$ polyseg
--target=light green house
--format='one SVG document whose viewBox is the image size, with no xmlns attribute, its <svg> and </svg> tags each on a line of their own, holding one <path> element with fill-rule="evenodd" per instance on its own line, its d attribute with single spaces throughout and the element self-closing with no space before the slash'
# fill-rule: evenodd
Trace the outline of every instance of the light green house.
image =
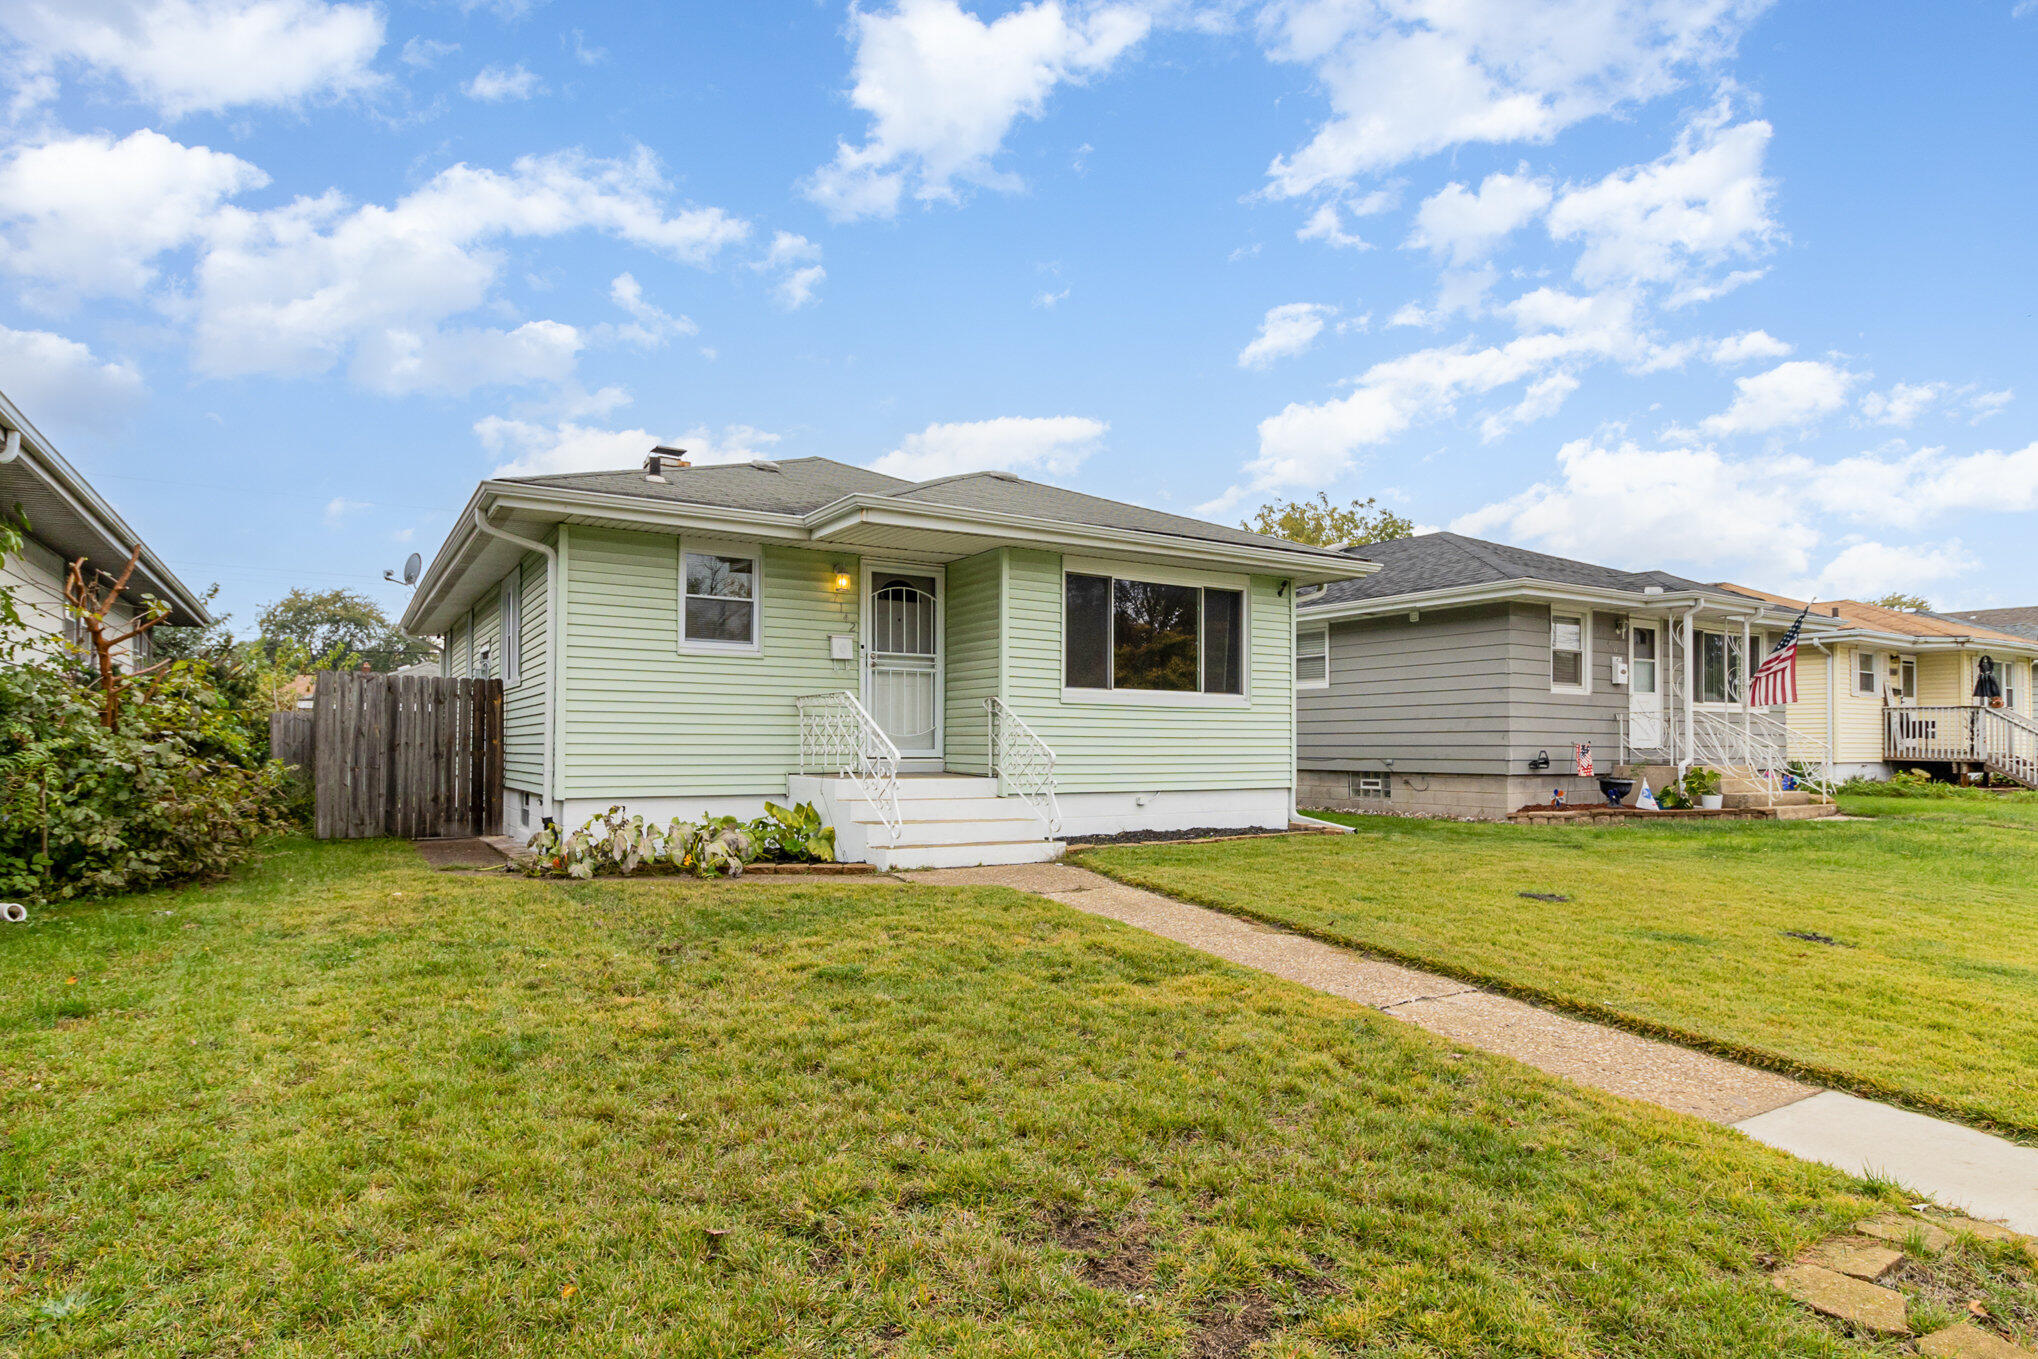
<svg viewBox="0 0 2038 1359">
<path fill-rule="evenodd" d="M 549 816 L 570 827 L 615 803 L 648 817 L 758 814 L 764 800 L 813 799 L 836 826 L 842 855 L 896 867 L 1027 861 L 1059 853 L 1058 837 L 1137 830 L 1286 825 L 1293 809 L 1295 587 L 1363 574 L 1370 565 L 1333 553 L 989 472 L 915 483 L 820 458 L 693 467 L 667 450 L 636 470 L 484 481 L 416 590 L 404 628 L 445 638 L 446 671 L 506 682 L 505 833 L 523 837 Z"/>
</svg>

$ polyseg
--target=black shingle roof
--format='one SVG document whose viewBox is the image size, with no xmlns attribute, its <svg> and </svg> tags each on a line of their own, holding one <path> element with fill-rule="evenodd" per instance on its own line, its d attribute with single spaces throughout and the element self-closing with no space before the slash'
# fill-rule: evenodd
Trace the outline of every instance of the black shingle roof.
<svg viewBox="0 0 2038 1359">
<path fill-rule="evenodd" d="M 1969 622 L 1979 623 L 1996 630 L 2038 640 L 2038 606 L 2021 606 L 1959 612 L 1942 616 Z"/>
<path fill-rule="evenodd" d="M 921 505 L 937 505 L 1075 524 L 1301 552 L 1321 556 L 1322 550 L 1238 529 L 1075 492 L 999 472 L 979 472 L 915 483 L 825 458 L 813 457 L 763 463 L 713 464 L 666 470 L 664 484 L 648 481 L 641 469 L 504 478 L 511 483 L 623 495 L 736 510 L 803 515 L 855 493 L 878 494 Z"/>
<path fill-rule="evenodd" d="M 1381 563 L 1382 570 L 1365 578 L 1330 583 L 1322 592 L 1297 602 L 1304 609 L 1341 603 L 1519 580 L 1641 593 L 1652 585 L 1669 592 L 1707 589 L 1700 583 L 1660 571 L 1632 572 L 1540 553 L 1449 532 L 1439 532 L 1351 548 L 1351 554 Z"/>
</svg>

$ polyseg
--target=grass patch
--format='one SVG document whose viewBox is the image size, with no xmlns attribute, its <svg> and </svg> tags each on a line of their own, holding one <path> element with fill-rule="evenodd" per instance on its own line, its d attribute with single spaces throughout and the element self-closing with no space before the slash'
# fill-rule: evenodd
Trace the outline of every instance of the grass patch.
<svg viewBox="0 0 2038 1359">
<path fill-rule="evenodd" d="M 1694 1121 L 1572 1088 L 1362 1010 L 1034 897 L 881 883 L 569 884 L 432 874 L 402 845 L 292 843 L 222 886 L 59 907 L 0 937 L 0 991 L 20 1014 L 49 1015 L 54 997 L 113 998 L 84 1016 L 0 1028 L 0 1353 L 25 1355 L 1121 1355 L 1442 1356 L 1837 1356 L 1855 1351 L 1771 1289 L 1760 1269 L 1870 1212 L 1867 1186 Z"/>
<path fill-rule="evenodd" d="M 1354 816 L 1355 835 L 1206 847 L 1116 848 L 1085 853 L 1083 862 L 1126 881 L 1578 1009 L 1603 1018 L 1946 1113 L 2031 1140 L 2038 1125 L 2038 943 L 2038 801 L 1849 799 L 1843 809 L 1875 820 L 1832 824 L 1744 822 L 1537 828 Z M 1565 894 L 1567 902 L 1522 901 L 1524 890 Z"/>
</svg>

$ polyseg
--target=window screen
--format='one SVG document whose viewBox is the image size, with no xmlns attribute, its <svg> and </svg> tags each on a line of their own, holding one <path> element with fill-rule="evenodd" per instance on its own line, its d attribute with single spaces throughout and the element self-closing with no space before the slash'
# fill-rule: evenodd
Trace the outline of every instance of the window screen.
<svg viewBox="0 0 2038 1359">
<path fill-rule="evenodd" d="M 1296 681 L 1298 685 L 1322 685 L 1328 680 L 1327 629 L 1298 633 L 1296 645 Z"/>
<path fill-rule="evenodd" d="M 1108 689 L 1111 678 L 1111 579 L 1104 577 L 1070 574 L 1065 577 L 1065 685 L 1072 688 Z"/>
<path fill-rule="evenodd" d="M 1239 591 L 1204 589 L 1203 595 L 1203 687 L 1206 693 L 1242 694 L 1243 598 Z"/>
<path fill-rule="evenodd" d="M 1553 615 L 1551 622 L 1551 676 L 1553 685 L 1564 687 L 1582 687 L 1584 680 L 1583 655 L 1583 620 L 1580 616 Z"/>
</svg>

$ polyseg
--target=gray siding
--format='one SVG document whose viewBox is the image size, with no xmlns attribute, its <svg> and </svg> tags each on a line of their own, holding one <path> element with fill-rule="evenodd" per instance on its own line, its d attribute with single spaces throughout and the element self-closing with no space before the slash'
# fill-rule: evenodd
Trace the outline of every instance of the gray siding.
<svg viewBox="0 0 2038 1359">
<path fill-rule="evenodd" d="M 1522 602 L 1424 612 L 1411 624 L 1406 615 L 1332 623 L 1330 629 L 1328 688 L 1298 690 L 1298 765 L 1313 770 L 1379 770 L 1383 760 L 1393 759 L 1397 773 L 1482 774 L 1521 773 L 1537 750 L 1549 750 L 1554 765 L 1568 758 L 1571 743 L 1588 740 L 1604 753 L 1617 737 L 1616 715 L 1626 710 L 1626 689 L 1611 685 L 1611 656 L 1626 645 L 1612 633 L 1618 614 L 1594 613 L 1590 694 L 1550 690 L 1549 608 Z M 1298 614 L 1298 627 L 1308 627 L 1307 611 Z"/>
</svg>

